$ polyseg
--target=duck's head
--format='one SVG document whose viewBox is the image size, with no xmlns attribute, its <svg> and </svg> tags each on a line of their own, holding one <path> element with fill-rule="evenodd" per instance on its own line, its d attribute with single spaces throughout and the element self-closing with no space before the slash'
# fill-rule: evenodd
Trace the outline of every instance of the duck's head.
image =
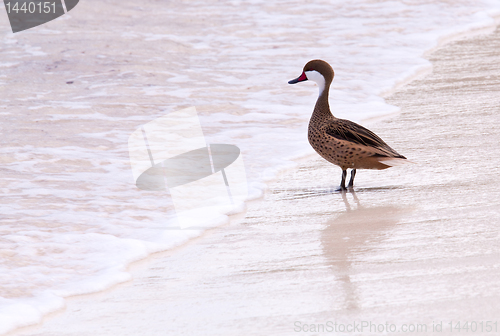
<svg viewBox="0 0 500 336">
<path fill-rule="evenodd" d="M 289 81 L 288 84 L 293 84 L 304 81 L 309 80 L 316 82 L 319 88 L 319 93 L 321 96 L 326 86 L 330 87 L 329 86 L 332 81 L 334 77 L 334 72 L 331 66 L 326 62 L 322 60 L 311 60 L 304 66 L 303 71 L 301 75 L 295 79 Z"/>
</svg>

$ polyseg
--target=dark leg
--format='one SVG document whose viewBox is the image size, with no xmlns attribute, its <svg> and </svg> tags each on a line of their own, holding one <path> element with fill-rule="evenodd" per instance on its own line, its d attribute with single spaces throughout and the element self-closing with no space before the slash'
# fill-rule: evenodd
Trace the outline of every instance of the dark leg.
<svg viewBox="0 0 500 336">
<path fill-rule="evenodd" d="M 342 178 L 341 183 L 339 189 L 336 190 L 338 191 L 342 191 L 346 190 L 345 183 L 346 178 L 347 174 L 347 170 L 342 170 Z"/>
<path fill-rule="evenodd" d="M 351 177 L 348 185 L 348 188 L 352 188 L 354 183 L 354 179 L 356 174 L 356 169 L 352 169 L 351 173 Z"/>
</svg>

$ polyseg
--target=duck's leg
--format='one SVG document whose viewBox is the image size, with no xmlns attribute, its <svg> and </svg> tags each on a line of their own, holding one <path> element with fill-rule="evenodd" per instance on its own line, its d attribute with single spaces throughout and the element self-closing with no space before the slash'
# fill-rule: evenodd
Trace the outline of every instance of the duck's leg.
<svg viewBox="0 0 500 336">
<path fill-rule="evenodd" d="M 351 177 L 347 187 L 350 188 L 352 188 L 354 183 L 354 179 L 356 174 L 356 169 L 352 169 L 351 173 Z"/>
<path fill-rule="evenodd" d="M 345 182 L 347 174 L 347 170 L 342 170 L 342 177 L 340 186 L 338 190 L 336 191 L 342 191 L 346 190 Z"/>
</svg>

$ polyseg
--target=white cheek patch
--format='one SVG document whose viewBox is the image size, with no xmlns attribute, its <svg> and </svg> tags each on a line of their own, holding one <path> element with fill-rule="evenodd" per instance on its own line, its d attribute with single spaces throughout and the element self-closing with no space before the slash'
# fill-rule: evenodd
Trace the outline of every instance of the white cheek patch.
<svg viewBox="0 0 500 336">
<path fill-rule="evenodd" d="M 314 70 L 313 71 L 309 71 L 305 72 L 307 79 L 310 80 L 314 81 L 318 85 L 319 89 L 319 95 L 321 95 L 322 94 L 325 87 L 325 78 L 318 72 Z"/>
</svg>

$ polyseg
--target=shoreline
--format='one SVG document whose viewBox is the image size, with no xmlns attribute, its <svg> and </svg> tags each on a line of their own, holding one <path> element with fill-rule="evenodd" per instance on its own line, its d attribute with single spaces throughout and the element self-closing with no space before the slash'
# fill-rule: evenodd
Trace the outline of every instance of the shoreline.
<svg viewBox="0 0 500 336">
<path fill-rule="evenodd" d="M 408 197 L 408 191 L 401 186 L 404 182 L 403 174 L 399 171 L 395 171 L 384 176 L 383 173 L 370 172 L 365 174 L 366 171 L 362 171 L 363 175 L 357 177 L 362 179 L 357 182 L 364 187 L 356 188 L 356 194 L 346 194 L 347 201 L 344 197 L 340 207 L 345 207 L 345 211 L 336 205 L 328 214 L 324 214 L 324 210 L 319 211 L 320 215 L 309 214 L 310 216 L 320 218 L 319 221 L 324 220 L 325 216 L 328 217 L 332 214 L 337 215 L 335 225 L 331 224 L 322 229 L 325 231 L 324 237 L 328 237 L 333 235 L 337 245 L 342 246 L 339 253 L 338 246 L 330 246 L 328 242 L 324 238 L 319 240 L 323 245 L 323 253 L 326 257 L 326 265 L 337 274 L 334 276 L 330 275 L 323 275 L 324 279 L 333 280 L 339 282 L 338 290 L 342 292 L 347 296 L 344 299 L 344 305 L 338 309 L 351 311 L 350 315 L 357 315 L 353 312 L 363 306 L 360 302 L 359 294 L 355 292 L 360 289 L 355 286 L 356 282 L 363 282 L 363 275 L 361 272 L 361 280 L 359 270 L 353 274 L 348 274 L 353 267 L 354 269 L 357 263 L 362 263 L 362 259 L 357 259 L 353 262 L 350 258 L 361 247 L 365 244 L 364 239 L 370 239 L 369 235 L 361 233 L 353 233 L 348 226 L 371 217 L 377 214 L 391 213 L 390 217 L 387 221 L 379 223 L 375 223 L 371 229 L 361 225 L 356 230 L 364 231 L 365 229 L 369 233 L 373 233 L 386 235 L 400 225 L 401 218 L 410 217 L 413 210 L 411 198 L 408 198 L 402 202 L 404 206 L 397 206 L 393 208 L 378 204 L 370 194 L 381 193 L 382 197 L 387 197 L 383 194 L 389 190 L 400 193 L 404 196 Z M 317 166 L 322 167 L 321 169 L 329 171 L 330 166 L 321 164 L 318 160 L 311 159 L 308 163 L 306 162 L 298 163 L 299 167 L 290 169 L 278 175 L 278 179 L 272 183 L 273 187 L 269 192 L 274 195 L 279 195 L 287 192 L 286 190 L 292 191 L 292 200 L 305 200 L 318 199 L 325 194 L 314 194 L 314 188 L 308 187 L 307 184 L 308 179 L 300 176 L 301 168 L 306 175 L 318 176 Z M 208 230 L 199 237 L 171 250 L 155 253 L 142 260 L 133 263 L 129 265 L 131 272 L 134 273 L 137 279 L 139 270 L 145 268 L 151 270 L 156 262 L 165 265 L 165 262 L 162 263 L 160 259 L 170 257 L 179 253 L 185 253 L 188 248 L 198 248 L 198 245 L 203 245 L 209 238 L 222 233 L 222 231 L 233 231 L 225 229 L 227 225 Z M 123 296 L 126 286 L 133 291 L 136 290 L 138 285 L 132 280 L 114 286 L 101 292 L 92 294 L 87 294 L 65 298 L 68 308 L 64 311 L 51 313 L 59 316 L 48 317 L 44 322 L 50 324 L 49 328 L 51 327 L 56 328 L 57 323 L 53 322 L 60 316 L 70 320 L 68 309 L 72 310 L 75 315 L 76 312 L 72 306 L 89 307 L 93 306 L 89 299 L 94 299 L 94 295 L 103 296 L 101 304 L 108 299 L 105 297 L 111 297 L 116 300 L 118 300 L 116 292 L 121 291 Z M 356 201 L 353 195 L 358 195 L 355 197 L 370 195 L 365 198 L 371 199 L 368 203 L 368 212 L 357 211 L 355 215 L 350 215 L 349 208 L 353 211 L 359 209 Z M 354 236 L 349 239 L 354 241 L 351 243 L 343 243 L 343 237 L 336 235 L 336 230 L 329 230 L 333 227 L 338 228 L 339 217 L 344 219 L 340 220 L 340 227 L 344 227 L 347 233 Z M 45 328 L 43 324 L 42 326 L 37 325 L 15 330 L 7 335 L 21 334 L 28 335 L 29 333 L 27 328 L 34 331 Z M 385 125 L 381 128 L 396 130 L 397 125 L 393 125 L 397 122 L 393 118 L 384 122 L 380 121 L 375 127 L 379 128 L 381 122 Z M 296 192 L 283 181 L 283 175 L 286 179 L 292 176 L 299 181 L 296 185 Z M 266 200 L 266 192 L 263 197 L 250 202 L 255 204 L 247 204 L 248 208 L 260 207 Z M 397 139 L 397 132 L 388 132 L 389 136 L 381 136 L 385 139 L 389 139 L 388 143 L 395 143 Z M 439 183 L 434 180 L 432 180 L 430 185 L 421 185 L 424 187 L 430 187 L 434 190 L 443 190 Z M 449 43 L 454 46 L 458 43 L 466 43 L 468 41 L 481 39 L 478 37 L 473 37 Z M 384 273 L 383 269 L 377 268 L 376 264 L 371 264 L 370 267 L 374 270 L 374 274 L 380 273 Z M 379 181 L 381 185 L 375 184 L 370 179 L 380 175 Z M 410 86 L 415 86 L 415 82 L 425 82 L 426 78 L 411 82 Z M 412 151 L 416 150 L 415 145 L 411 146 L 407 143 L 406 148 Z M 419 182 L 415 181 L 411 181 L 414 185 L 414 190 L 418 190 Z M 336 169 L 332 168 L 334 179 L 331 184 L 335 185 L 336 181 L 335 174 Z M 276 199 L 271 199 L 270 203 L 284 201 L 279 197 Z M 304 195 L 303 190 L 312 191 L 312 195 Z M 291 220 L 290 216 L 279 214 L 284 218 Z M 314 209 L 318 205 L 313 202 L 310 206 Z M 319 176 L 318 181 L 326 181 L 323 177 Z M 281 331 L 285 332 L 285 326 L 281 324 Z M 407 86 L 399 91 L 408 91 Z M 383 239 L 373 243 L 375 244 L 383 242 Z M 222 328 L 223 332 L 228 332 L 228 329 Z M 310 159 L 304 158 L 299 161 L 306 161 Z M 317 227 L 322 227 L 323 224 L 316 224 Z M 448 44 L 443 47 L 438 49 L 446 49 Z M 308 281 L 314 281 L 314 280 L 308 277 Z M 252 330 L 246 330 L 252 335 Z M 286 245 L 284 240 L 279 242 Z M 274 281 L 278 280 L 269 275 Z M 393 178 L 396 182 L 396 184 L 392 183 Z M 411 234 L 411 229 L 410 231 L 404 234 Z M 373 247 L 369 252 L 375 251 Z M 232 224 L 227 224 L 228 229 Z M 370 316 L 375 316 L 373 311 Z M 396 101 L 393 99 L 387 99 L 390 101 Z M 416 172 L 419 169 L 411 169 Z M 453 183 L 453 177 L 449 183 Z M 303 183 L 307 183 L 305 189 Z M 319 185 L 325 185 L 325 183 L 319 183 Z M 440 274 L 445 277 L 448 274 Z M 399 95 L 397 93 L 390 97 Z M 258 226 L 254 220 L 253 224 Z M 149 284 L 154 286 L 154 282 Z M 315 297 L 319 298 L 315 292 Z M 272 184 L 266 181 L 268 185 Z M 238 224 L 235 230 L 238 230 Z M 135 272 L 132 268 L 136 268 Z M 307 272 L 307 268 L 303 271 Z M 336 200 L 337 197 L 333 194 Z M 368 201 L 364 200 L 365 204 Z M 374 131 L 378 134 L 380 132 Z M 390 168 L 395 170 L 397 168 Z M 260 218 L 267 218 L 263 216 Z M 218 230 L 224 228 L 224 230 Z M 315 241 L 313 237 L 312 241 Z M 392 248 L 398 248 L 393 246 Z M 294 265 L 300 268 L 300 266 Z"/>
</svg>

